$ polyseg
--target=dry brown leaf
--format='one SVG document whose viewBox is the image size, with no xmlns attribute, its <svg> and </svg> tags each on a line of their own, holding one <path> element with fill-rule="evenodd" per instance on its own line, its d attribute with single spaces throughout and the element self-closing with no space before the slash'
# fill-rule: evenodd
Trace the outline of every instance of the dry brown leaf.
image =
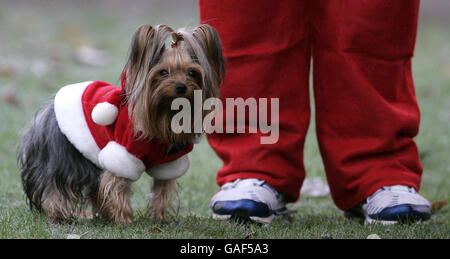
<svg viewBox="0 0 450 259">
<path fill-rule="evenodd" d="M 250 239 L 255 233 L 256 232 L 252 232 L 248 234 L 243 238 L 246 239 Z"/>
<path fill-rule="evenodd" d="M 1 67 L 0 70 L 0 76 L 3 77 L 4 77 L 8 78 L 13 76 L 18 72 L 11 66 L 4 66 L 6 67 Z"/>
<path fill-rule="evenodd" d="M 149 232 L 156 233 L 162 233 L 163 231 L 163 230 L 157 227 L 153 227 L 149 229 Z"/>
<path fill-rule="evenodd" d="M 14 106 L 19 106 L 20 104 L 20 103 L 17 97 L 17 91 L 15 87 L 13 86 L 7 86 L 1 93 L 1 97 L 0 95 L 1 101 Z"/>
<path fill-rule="evenodd" d="M 431 204 L 432 206 L 432 213 L 435 213 L 444 207 L 448 204 L 447 201 L 436 201 Z"/>
<path fill-rule="evenodd" d="M 347 221 L 348 219 L 344 216 L 340 216 L 339 219 L 341 221 Z"/>
<path fill-rule="evenodd" d="M 442 75 L 450 79 L 450 65 L 448 64 L 446 64 L 442 66 Z"/>
<path fill-rule="evenodd" d="M 86 43 L 87 41 L 83 34 L 82 30 L 78 24 L 71 24 L 67 26 L 66 26 L 62 29 L 61 34 L 62 39 L 66 41 L 74 47 L 77 47 L 82 45 Z"/>
</svg>

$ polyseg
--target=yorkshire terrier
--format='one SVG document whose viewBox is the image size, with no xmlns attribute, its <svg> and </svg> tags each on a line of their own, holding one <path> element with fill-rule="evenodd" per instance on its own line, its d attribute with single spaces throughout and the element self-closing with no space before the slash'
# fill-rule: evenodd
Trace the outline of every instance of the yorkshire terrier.
<svg viewBox="0 0 450 259">
<path fill-rule="evenodd" d="M 130 200 L 131 195 L 130 184 L 139 178 L 146 171 L 153 179 L 149 201 L 149 211 L 152 216 L 164 220 L 169 212 L 174 194 L 178 196 L 178 184 L 176 179 L 185 173 L 190 165 L 187 153 L 191 151 L 199 134 L 188 132 L 174 133 L 171 128 L 171 120 L 174 114 L 170 106 L 174 98 L 185 97 L 193 104 L 195 90 L 201 90 L 203 99 L 217 96 L 225 71 L 224 60 L 219 37 L 215 29 L 208 25 L 201 25 L 192 30 L 174 30 L 166 25 L 151 26 L 143 25 L 137 29 L 132 40 L 128 58 L 122 73 L 120 88 L 101 81 L 87 82 L 69 85 L 61 88 L 51 100 L 40 109 L 25 131 L 19 145 L 18 162 L 25 194 L 32 211 L 44 212 L 47 218 L 58 223 L 88 214 L 87 209 L 91 204 L 93 215 L 115 223 L 129 223 L 133 221 L 133 212 Z"/>
</svg>

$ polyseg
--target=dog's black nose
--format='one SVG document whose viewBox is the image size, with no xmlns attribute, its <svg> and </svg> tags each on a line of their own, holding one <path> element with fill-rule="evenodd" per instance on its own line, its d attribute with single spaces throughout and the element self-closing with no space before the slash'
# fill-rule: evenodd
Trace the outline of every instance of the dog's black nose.
<svg viewBox="0 0 450 259">
<path fill-rule="evenodd" d="M 175 92 L 178 94 L 185 94 L 187 90 L 187 89 L 186 85 L 181 83 L 177 83 L 175 86 Z"/>
</svg>

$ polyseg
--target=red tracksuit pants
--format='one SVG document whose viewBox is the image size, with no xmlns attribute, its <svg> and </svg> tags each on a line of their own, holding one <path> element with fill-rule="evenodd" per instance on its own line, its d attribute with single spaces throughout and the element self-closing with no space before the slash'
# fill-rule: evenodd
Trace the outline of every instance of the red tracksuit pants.
<svg viewBox="0 0 450 259">
<path fill-rule="evenodd" d="M 418 132 L 420 116 L 411 72 L 411 65 L 417 29 L 419 0 L 310 0 L 288 0 L 276 1 L 254 0 L 199 0 L 201 23 L 210 24 L 218 30 L 227 62 L 227 73 L 221 88 L 221 98 L 279 98 L 279 141 L 274 145 L 260 145 L 260 134 L 213 134 L 208 137 L 209 143 L 224 163 L 217 175 L 217 183 L 221 185 L 239 178 L 258 178 L 266 181 L 277 190 L 289 196 L 289 201 L 297 201 L 305 172 L 303 161 L 303 148 L 310 117 L 309 77 L 312 70 L 317 138 L 333 200 L 340 209 L 347 210 L 357 205 L 382 186 L 400 184 L 407 185 L 419 189 L 422 171 L 417 148 L 413 139 Z"/>
</svg>

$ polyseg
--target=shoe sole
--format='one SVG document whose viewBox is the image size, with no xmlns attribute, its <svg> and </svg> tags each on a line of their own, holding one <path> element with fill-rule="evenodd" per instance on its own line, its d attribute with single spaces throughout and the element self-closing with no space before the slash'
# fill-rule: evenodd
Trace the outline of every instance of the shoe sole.
<svg viewBox="0 0 450 259">
<path fill-rule="evenodd" d="M 369 217 L 366 217 L 364 221 L 364 225 L 379 224 L 387 226 L 388 225 L 393 225 L 401 223 L 398 221 L 391 221 L 381 220 L 373 219 Z"/>
<path fill-rule="evenodd" d="M 244 215 L 237 213 L 238 214 L 228 215 L 221 215 L 214 213 L 213 214 L 213 219 L 222 220 L 230 220 L 245 221 L 243 222 L 249 221 L 259 223 L 266 225 L 271 223 L 275 216 L 273 215 L 272 215 L 268 217 L 260 217 Z"/>
<path fill-rule="evenodd" d="M 390 225 L 401 224 L 410 223 L 419 224 L 417 223 L 422 223 L 426 220 L 420 219 L 412 219 L 408 221 L 402 220 L 394 221 L 390 221 L 373 219 L 369 217 L 368 217 L 364 220 L 364 224 L 367 225 L 373 224 Z"/>
<path fill-rule="evenodd" d="M 372 215 L 372 217 L 364 213 L 356 211 L 349 211 L 345 213 L 345 216 L 350 219 L 356 219 L 354 220 L 362 219 L 364 224 L 373 224 L 390 225 L 408 223 L 415 223 L 422 222 L 429 219 L 431 215 L 426 206 L 422 206 L 418 205 L 416 206 L 410 204 L 406 204 L 389 208 L 393 214 L 389 215 L 389 214 L 383 216 L 391 219 L 381 219 L 376 217 L 384 217 L 381 215 Z"/>
<path fill-rule="evenodd" d="M 226 220 L 233 219 L 244 222 L 249 221 L 265 224 L 269 224 L 274 217 L 274 212 L 270 210 L 267 204 L 261 202 L 257 202 L 253 200 L 245 199 L 240 200 L 230 201 L 219 201 L 215 203 L 212 207 L 213 213 L 213 218 L 217 219 Z"/>
</svg>

